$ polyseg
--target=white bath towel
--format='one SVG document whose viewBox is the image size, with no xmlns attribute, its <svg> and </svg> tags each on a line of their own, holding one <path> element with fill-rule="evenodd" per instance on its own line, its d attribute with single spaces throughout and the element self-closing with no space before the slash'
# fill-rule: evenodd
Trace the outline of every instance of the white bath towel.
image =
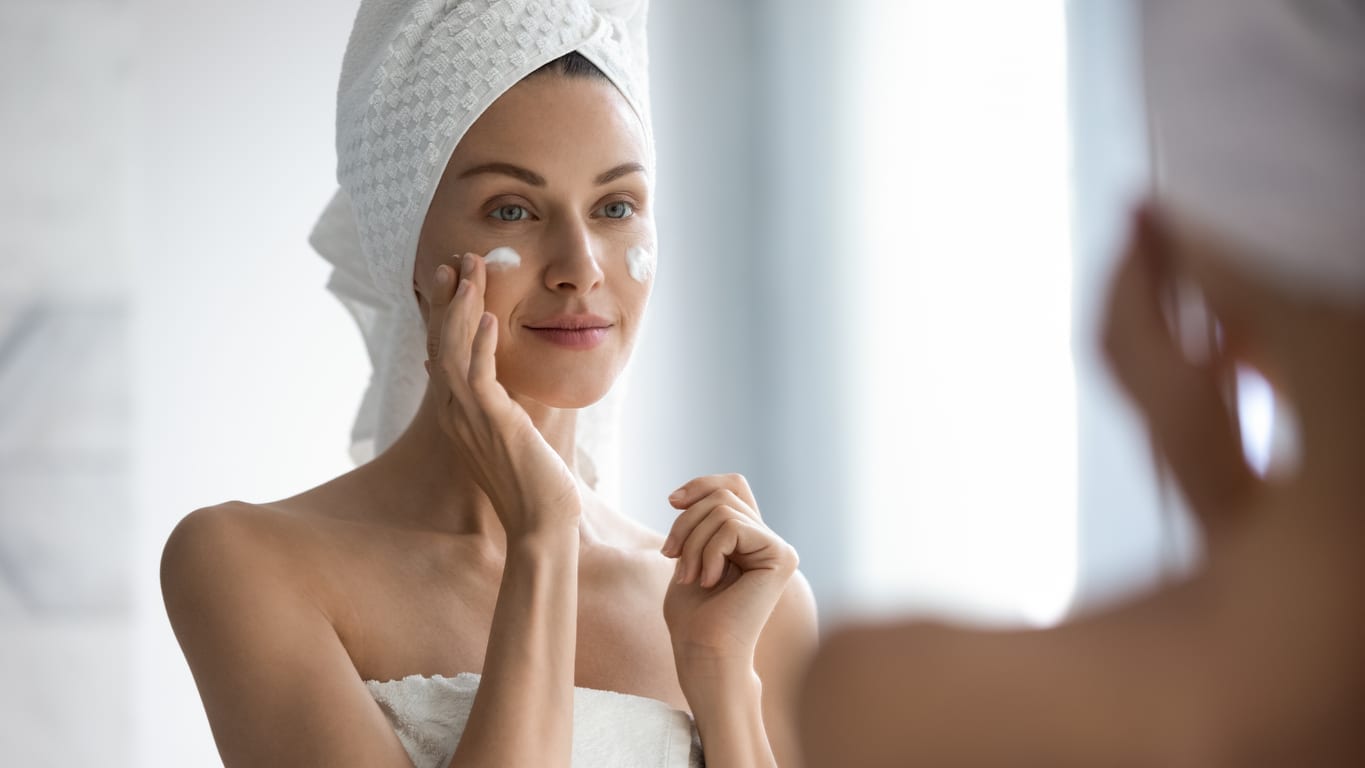
<svg viewBox="0 0 1365 768">
<path fill-rule="evenodd" d="M 577 687 L 574 692 L 573 744 L 572 765 L 587 768 L 698 768 L 703 765 L 699 742 L 689 715 L 651 698 Z M 412 676 L 397 681 L 365 683 L 394 728 L 416 768 L 443 768 L 448 764 L 463 733 L 481 677 L 466 672 L 453 678 Z"/>
</svg>

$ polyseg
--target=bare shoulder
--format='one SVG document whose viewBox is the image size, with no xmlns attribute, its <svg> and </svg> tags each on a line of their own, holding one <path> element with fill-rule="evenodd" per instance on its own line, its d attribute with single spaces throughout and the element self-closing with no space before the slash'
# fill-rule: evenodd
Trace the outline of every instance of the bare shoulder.
<svg viewBox="0 0 1365 768">
<path fill-rule="evenodd" d="M 759 638 L 755 651 L 754 668 L 762 683 L 762 705 L 765 728 L 779 765 L 798 766 L 803 764 L 798 745 L 798 698 L 806 667 L 816 650 L 819 641 L 815 601 L 808 581 L 798 569 L 789 580 Z"/>
<path fill-rule="evenodd" d="M 288 558 L 284 557 L 292 537 L 284 514 L 267 507 L 234 501 L 193 511 L 179 522 L 170 535 L 163 550 L 161 564 L 161 579 L 168 610 L 173 612 L 180 607 L 179 600 L 195 596 L 207 599 L 218 590 L 268 578 L 278 584 L 281 569 L 287 568 Z"/>
<path fill-rule="evenodd" d="M 234 501 L 195 510 L 180 521 L 169 536 L 162 553 L 160 574 L 163 599 L 171 625 L 196 676 L 207 662 L 233 652 L 227 646 L 247 639 L 251 642 L 268 641 L 272 634 L 297 632 L 302 625 L 320 620 L 317 630 L 331 630 L 330 620 L 307 576 L 311 550 L 316 548 L 305 526 L 296 517 L 273 507 Z"/>
<path fill-rule="evenodd" d="M 312 519 L 268 506 L 232 502 L 193 511 L 178 524 L 166 542 L 161 561 L 162 588 L 168 616 L 194 677 L 225 765 L 304 764 L 385 766 L 407 764 L 402 748 L 360 679 L 308 575 L 311 560 L 322 548 Z"/>
<path fill-rule="evenodd" d="M 793 574 L 777 603 L 760 639 L 758 652 L 760 657 L 775 654 L 798 657 L 791 661 L 804 665 L 807 653 L 812 653 L 818 640 L 818 626 L 816 602 L 810 584 L 799 568 Z M 758 663 L 763 664 L 766 660 L 759 658 Z"/>
</svg>

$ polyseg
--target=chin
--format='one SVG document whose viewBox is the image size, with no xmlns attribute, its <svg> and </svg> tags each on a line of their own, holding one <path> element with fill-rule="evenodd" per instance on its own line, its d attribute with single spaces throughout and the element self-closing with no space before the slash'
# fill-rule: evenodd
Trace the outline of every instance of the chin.
<svg viewBox="0 0 1365 768">
<path fill-rule="evenodd" d="M 534 382 L 519 382 L 503 381 L 504 385 L 515 397 L 528 398 L 551 408 L 564 409 L 580 409 L 588 407 L 600 401 L 607 395 L 615 381 L 615 377 L 600 380 L 595 377 L 590 381 L 585 379 L 573 380 L 578 377 L 569 376 L 555 381 L 541 380 Z"/>
<path fill-rule="evenodd" d="M 615 384 L 624 368 L 624 357 L 612 351 L 603 350 L 608 354 L 576 353 L 569 360 L 553 354 L 499 356 L 497 368 L 499 381 L 511 393 L 556 409 L 582 409 L 597 403 L 607 395 Z"/>
</svg>

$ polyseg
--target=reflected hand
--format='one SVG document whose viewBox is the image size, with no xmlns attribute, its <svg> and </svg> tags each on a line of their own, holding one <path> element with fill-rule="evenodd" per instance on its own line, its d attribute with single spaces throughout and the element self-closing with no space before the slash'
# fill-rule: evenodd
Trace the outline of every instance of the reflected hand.
<svg viewBox="0 0 1365 768">
<path fill-rule="evenodd" d="M 1209 361 L 1189 361 L 1166 317 L 1163 299 L 1172 295 L 1178 273 L 1190 278 L 1190 256 L 1183 255 L 1167 223 L 1149 205 L 1137 213 L 1130 238 L 1111 283 L 1103 334 L 1105 350 L 1114 374 L 1145 418 L 1155 449 L 1165 460 L 1214 547 L 1219 544 L 1226 531 L 1240 521 L 1262 484 L 1246 464 L 1235 412 L 1224 393 L 1235 363 L 1233 342 L 1240 337 L 1241 328 L 1227 325 L 1228 319 L 1241 316 L 1243 296 L 1230 292 L 1229 275 L 1200 283 L 1210 307 L 1224 327 L 1224 343 L 1212 350 Z"/>
</svg>

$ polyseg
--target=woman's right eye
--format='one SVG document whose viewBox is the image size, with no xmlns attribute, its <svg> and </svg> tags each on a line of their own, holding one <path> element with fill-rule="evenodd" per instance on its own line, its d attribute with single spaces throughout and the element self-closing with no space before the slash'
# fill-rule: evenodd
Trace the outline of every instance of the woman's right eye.
<svg viewBox="0 0 1365 768">
<path fill-rule="evenodd" d="M 529 218 L 530 214 L 523 206 L 515 205 L 504 205 L 493 210 L 490 214 L 490 216 L 501 221 L 514 222 L 523 220 Z"/>
</svg>

